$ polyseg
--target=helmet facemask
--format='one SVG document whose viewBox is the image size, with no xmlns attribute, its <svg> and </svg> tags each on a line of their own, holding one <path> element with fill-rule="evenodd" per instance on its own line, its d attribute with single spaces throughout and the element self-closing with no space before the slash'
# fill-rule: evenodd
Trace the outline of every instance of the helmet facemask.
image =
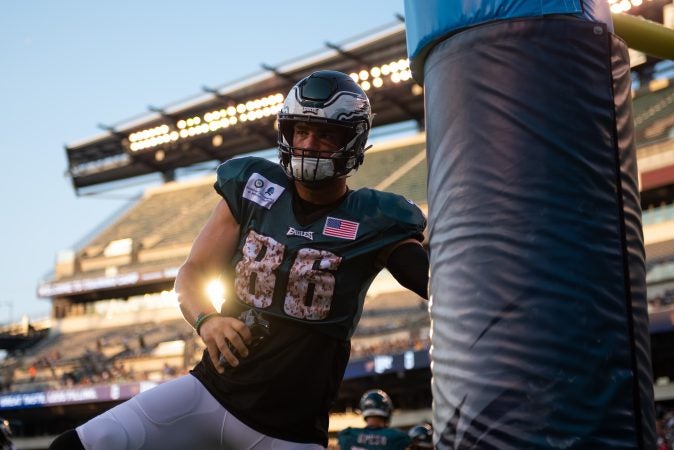
<svg viewBox="0 0 674 450">
<path fill-rule="evenodd" d="M 343 73 L 330 71 L 319 71 L 304 79 L 292 88 L 278 116 L 278 139 L 280 163 L 290 178 L 306 183 L 319 183 L 329 180 L 346 177 L 358 168 L 363 161 L 363 156 L 371 124 L 369 101 L 364 93 L 352 79 Z M 302 148 L 293 145 L 295 124 L 304 123 L 311 127 L 330 126 L 343 131 L 345 137 L 343 146 L 329 152 L 318 149 Z"/>
<path fill-rule="evenodd" d="M 323 121 L 307 120 L 303 117 L 298 120 L 286 118 L 279 120 L 279 150 L 281 164 L 289 177 L 306 183 L 319 182 L 348 176 L 359 167 L 363 160 L 364 144 L 367 138 L 366 125 L 362 123 L 355 126 L 348 126 L 341 124 L 331 124 L 343 129 L 345 136 L 345 143 L 340 147 L 329 151 L 312 148 L 304 148 L 292 145 L 295 124 L 299 122 L 313 124 L 320 126 L 327 123 Z"/>
</svg>

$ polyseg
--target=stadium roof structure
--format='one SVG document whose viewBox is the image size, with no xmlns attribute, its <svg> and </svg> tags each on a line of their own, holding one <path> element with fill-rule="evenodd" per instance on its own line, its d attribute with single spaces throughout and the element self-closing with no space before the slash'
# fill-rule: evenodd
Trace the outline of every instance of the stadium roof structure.
<svg viewBox="0 0 674 450">
<path fill-rule="evenodd" d="M 318 54 L 275 67 L 263 64 L 263 72 L 219 88 L 203 88 L 203 93 L 197 97 L 181 103 L 163 108 L 150 107 L 150 112 L 135 119 L 114 126 L 104 127 L 106 131 L 94 137 L 66 145 L 68 172 L 77 193 L 82 189 L 152 173 L 162 173 L 168 181 L 176 169 L 210 161 L 224 161 L 236 155 L 272 148 L 278 144 L 274 126 L 275 114 L 281 106 L 285 95 L 294 84 L 315 70 L 328 69 L 349 73 L 368 92 L 375 114 L 374 126 L 378 126 L 413 120 L 421 130 L 424 122 L 423 88 L 412 80 L 407 58 L 405 28 L 402 22 L 369 33 L 348 43 L 341 44 L 325 43 L 326 49 Z"/>
</svg>

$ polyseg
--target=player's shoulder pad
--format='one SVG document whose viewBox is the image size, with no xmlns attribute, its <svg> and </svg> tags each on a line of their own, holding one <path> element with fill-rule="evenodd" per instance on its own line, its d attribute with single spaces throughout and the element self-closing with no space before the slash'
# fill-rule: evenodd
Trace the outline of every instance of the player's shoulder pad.
<svg viewBox="0 0 674 450">
<path fill-rule="evenodd" d="M 339 431 L 337 436 L 340 441 L 340 442 L 344 442 L 354 438 L 358 436 L 361 429 L 358 428 L 348 427 L 344 429 L 340 431 Z"/>
<path fill-rule="evenodd" d="M 394 435 L 405 440 L 406 440 L 410 439 L 408 433 L 398 428 L 393 428 L 391 429 L 395 431 Z"/>
<path fill-rule="evenodd" d="M 418 206 L 413 202 L 400 195 L 394 193 L 375 190 L 373 189 L 363 188 L 356 191 L 367 203 L 374 202 L 381 214 L 396 221 L 425 228 L 426 224 L 426 217 Z"/>
<path fill-rule="evenodd" d="M 281 169 L 279 165 L 266 159 L 257 157 L 242 157 L 228 160 L 221 164 L 217 169 L 217 184 L 221 185 L 226 182 L 245 182 L 253 172 L 267 172 Z"/>
</svg>

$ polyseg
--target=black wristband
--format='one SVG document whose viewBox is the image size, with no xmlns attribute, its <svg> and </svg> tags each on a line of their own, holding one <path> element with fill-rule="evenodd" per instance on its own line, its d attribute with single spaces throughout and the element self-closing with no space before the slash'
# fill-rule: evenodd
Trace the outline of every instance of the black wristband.
<svg viewBox="0 0 674 450">
<path fill-rule="evenodd" d="M 197 317 L 195 321 L 194 326 L 196 332 L 200 337 L 200 330 L 202 326 L 206 321 L 215 316 L 222 316 L 220 313 L 216 312 L 213 312 L 209 313 L 200 313 Z"/>
</svg>

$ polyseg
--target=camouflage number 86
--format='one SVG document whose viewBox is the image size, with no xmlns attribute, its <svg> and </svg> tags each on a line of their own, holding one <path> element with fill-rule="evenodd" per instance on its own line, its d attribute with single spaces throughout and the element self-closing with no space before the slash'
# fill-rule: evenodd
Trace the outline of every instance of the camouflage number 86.
<svg viewBox="0 0 674 450">
<path fill-rule="evenodd" d="M 342 258 L 328 251 L 305 248 L 298 250 L 289 273 L 286 293 L 284 299 L 284 312 L 292 317 L 308 320 L 320 320 L 326 318 L 329 312 L 334 290 L 335 279 L 331 271 L 337 270 Z M 271 304 L 276 283 L 276 270 L 282 262 L 285 246 L 272 238 L 261 235 L 251 229 L 242 248 L 242 258 L 235 267 L 236 276 L 235 285 L 237 296 L 247 304 L 260 308 L 268 308 Z"/>
</svg>

